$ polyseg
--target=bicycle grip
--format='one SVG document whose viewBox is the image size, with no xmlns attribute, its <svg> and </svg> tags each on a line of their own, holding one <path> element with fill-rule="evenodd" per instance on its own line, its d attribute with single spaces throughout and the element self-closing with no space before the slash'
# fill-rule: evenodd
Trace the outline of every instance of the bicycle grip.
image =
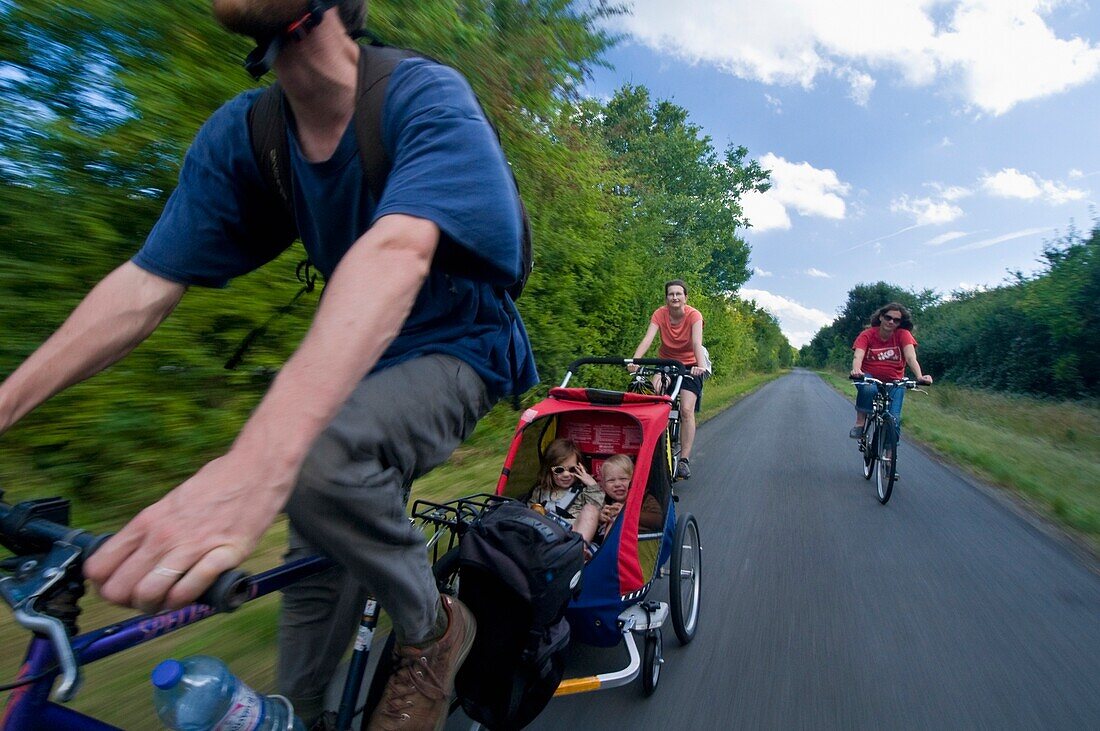
<svg viewBox="0 0 1100 731">
<path fill-rule="evenodd" d="M 231 569 L 220 574 L 211 586 L 197 599 L 196 603 L 207 605 L 221 613 L 233 612 L 249 599 L 252 586 L 250 581 L 251 577 L 247 572 L 239 569 Z"/>
</svg>

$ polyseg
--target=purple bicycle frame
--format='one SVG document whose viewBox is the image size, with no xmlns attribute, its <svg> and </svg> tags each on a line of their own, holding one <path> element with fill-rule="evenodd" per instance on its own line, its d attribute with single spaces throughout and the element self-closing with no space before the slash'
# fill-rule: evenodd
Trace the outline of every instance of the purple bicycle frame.
<svg viewBox="0 0 1100 731">
<path fill-rule="evenodd" d="M 16 681 L 46 673 L 42 678 L 12 690 L 0 717 L 0 731 L 95 731 L 122 730 L 49 700 L 49 694 L 59 672 L 53 647 L 45 637 L 36 635 L 31 641 Z M 71 641 L 74 654 L 82 665 L 113 655 L 200 621 L 218 613 L 205 604 L 193 604 L 181 609 L 136 617 L 76 636 Z M 319 572 L 333 565 L 332 559 L 318 556 L 298 560 L 256 575 L 247 579 L 247 602 L 279 590 L 305 577 Z"/>
</svg>

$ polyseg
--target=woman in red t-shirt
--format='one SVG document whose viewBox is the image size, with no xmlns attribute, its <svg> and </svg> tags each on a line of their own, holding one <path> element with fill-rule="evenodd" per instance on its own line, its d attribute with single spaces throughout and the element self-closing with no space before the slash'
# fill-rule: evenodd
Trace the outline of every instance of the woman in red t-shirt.
<svg viewBox="0 0 1100 731">
<path fill-rule="evenodd" d="M 672 280 L 665 284 L 665 306 L 657 308 L 654 312 L 645 335 L 634 353 L 634 358 L 642 358 L 649 349 L 656 335 L 660 332 L 661 342 L 659 357 L 677 360 L 689 367 L 690 376 L 684 378 L 681 389 L 681 458 L 676 467 L 675 477 L 685 480 L 691 476 L 689 462 L 696 429 L 695 413 L 700 409 L 702 391 L 702 378 L 706 370 L 701 366 L 705 361 L 703 350 L 703 317 L 699 311 L 687 305 L 687 286 L 682 280 Z"/>
<path fill-rule="evenodd" d="M 893 302 L 878 309 L 871 319 L 871 326 L 860 333 L 853 344 L 854 355 L 850 374 L 855 378 L 865 374 L 882 381 L 898 380 L 904 378 L 907 364 L 921 384 L 932 384 L 932 376 L 924 375 L 916 358 L 916 341 L 911 332 L 913 325 L 909 310 L 899 303 Z M 868 413 L 872 411 L 872 401 L 877 388 L 874 384 L 857 383 L 856 424 L 850 431 L 849 437 L 857 439 L 861 437 Z M 900 415 L 905 389 L 898 387 L 891 394 L 891 410 L 900 428 Z"/>
</svg>

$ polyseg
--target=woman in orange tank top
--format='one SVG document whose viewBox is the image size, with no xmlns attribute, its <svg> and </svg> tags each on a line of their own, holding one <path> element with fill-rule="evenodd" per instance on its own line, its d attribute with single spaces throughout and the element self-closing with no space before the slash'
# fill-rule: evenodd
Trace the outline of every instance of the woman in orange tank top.
<svg viewBox="0 0 1100 731">
<path fill-rule="evenodd" d="M 676 469 L 676 478 L 686 479 L 691 476 L 689 462 L 696 429 L 695 414 L 700 407 L 702 392 L 702 377 L 705 371 L 702 365 L 705 361 L 703 350 L 703 317 L 699 311 L 687 305 L 687 286 L 682 280 L 673 280 L 665 284 L 665 305 L 654 311 L 645 335 L 634 353 L 634 358 L 644 357 L 659 332 L 661 339 L 659 357 L 677 360 L 689 367 L 690 377 L 685 377 L 681 391 L 681 457 Z"/>
</svg>

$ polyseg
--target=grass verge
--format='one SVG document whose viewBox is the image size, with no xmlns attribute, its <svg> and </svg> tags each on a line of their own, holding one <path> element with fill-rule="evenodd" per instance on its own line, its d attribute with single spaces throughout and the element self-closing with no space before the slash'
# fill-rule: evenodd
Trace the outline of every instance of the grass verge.
<svg viewBox="0 0 1100 731">
<path fill-rule="evenodd" d="M 171 634 L 84 667 L 84 687 L 70 707 L 124 729 L 153 729 L 161 727 L 155 715 L 148 678 L 155 664 L 166 658 L 208 653 L 220 657 L 244 680 L 257 689 L 275 688 L 274 665 L 279 600 L 271 596 L 249 603 L 235 613 L 202 621 L 195 629 Z M 494 491 L 518 416 L 509 406 L 501 403 L 481 421 L 471 438 L 445 463 L 414 484 L 413 497 L 442 500 L 466 494 Z M 727 382 L 709 382 L 706 387 L 704 405 L 698 420 L 704 422 L 783 372 L 751 375 Z M 27 633 L 5 614 L 0 621 L 0 682 L 15 679 Z M 265 534 L 257 551 L 243 567 L 256 572 L 277 564 L 286 542 L 286 524 L 282 519 Z M 92 592 L 82 603 L 82 628 L 100 627 L 132 616 L 132 612 L 105 604 Z M 6 692 L 0 695 L 0 705 L 6 701 Z"/>
<path fill-rule="evenodd" d="M 1100 405 L 1080 402 L 1061 402 L 1031 397 L 982 391 L 947 384 L 930 387 L 929 394 L 907 394 L 902 421 L 905 436 L 926 444 L 948 460 L 971 471 L 983 480 L 1014 491 L 1033 510 L 1071 530 L 1100 554 Z M 855 393 L 846 377 L 829 372 L 819 374 L 852 401 Z"/>
</svg>

